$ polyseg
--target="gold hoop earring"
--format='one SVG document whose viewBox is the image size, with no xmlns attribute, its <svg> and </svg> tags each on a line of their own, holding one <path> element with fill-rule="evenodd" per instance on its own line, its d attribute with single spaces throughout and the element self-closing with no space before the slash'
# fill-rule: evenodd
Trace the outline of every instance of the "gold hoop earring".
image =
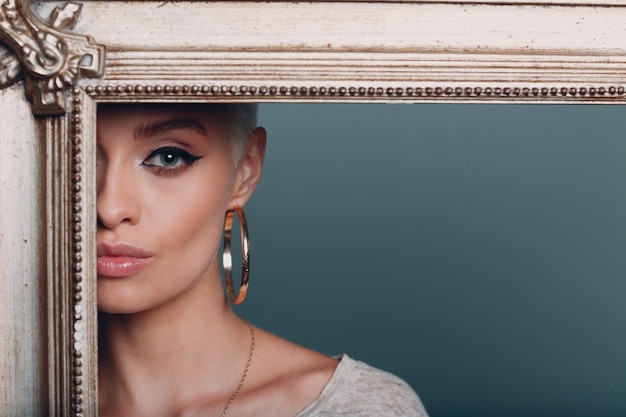
<svg viewBox="0 0 626 417">
<path fill-rule="evenodd" d="M 249 277 L 250 261 L 248 232 L 246 219 L 242 207 L 235 207 L 226 211 L 224 224 L 223 255 L 222 260 L 227 292 L 229 297 L 233 304 L 241 304 L 245 299 L 247 294 Z M 235 293 L 232 277 L 232 260 L 231 245 L 232 229 L 235 213 L 239 218 L 242 253 L 241 251 L 242 266 L 241 283 L 238 296 Z"/>
</svg>

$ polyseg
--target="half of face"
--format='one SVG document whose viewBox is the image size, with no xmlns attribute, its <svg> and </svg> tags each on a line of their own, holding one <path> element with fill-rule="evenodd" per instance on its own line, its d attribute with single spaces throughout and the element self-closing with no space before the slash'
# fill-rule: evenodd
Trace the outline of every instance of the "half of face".
<svg viewBox="0 0 626 417">
<path fill-rule="evenodd" d="M 231 143 L 227 135 L 229 130 L 219 111 L 208 111 L 206 106 L 126 104 L 122 105 L 102 105 L 98 108 L 97 131 L 97 234 L 98 302 L 100 310 L 111 313 L 130 313 L 144 311 L 175 300 L 202 282 L 221 288 L 219 266 L 216 261 L 226 209 L 237 205 L 243 205 L 251 195 L 260 177 L 265 143 L 265 132 L 259 129 L 254 132 L 239 163 L 233 163 Z"/>
</svg>

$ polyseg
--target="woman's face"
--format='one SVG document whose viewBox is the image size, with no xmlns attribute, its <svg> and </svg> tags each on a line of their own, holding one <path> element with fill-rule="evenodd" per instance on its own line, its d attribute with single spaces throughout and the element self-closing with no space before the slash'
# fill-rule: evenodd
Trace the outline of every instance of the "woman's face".
<svg viewBox="0 0 626 417">
<path fill-rule="evenodd" d="M 219 277 L 219 266 L 215 261 L 221 235 L 225 210 L 230 207 L 244 204 L 254 188 L 260 175 L 265 139 L 264 132 L 253 137 L 240 165 L 234 166 L 225 124 L 220 122 L 220 113 L 207 113 L 206 108 L 189 106 L 120 105 L 99 107 L 97 135 L 97 228 L 98 305 L 101 310 L 110 313 L 130 313 L 148 310 L 172 300 L 185 293 L 199 282 L 212 276 Z"/>
</svg>

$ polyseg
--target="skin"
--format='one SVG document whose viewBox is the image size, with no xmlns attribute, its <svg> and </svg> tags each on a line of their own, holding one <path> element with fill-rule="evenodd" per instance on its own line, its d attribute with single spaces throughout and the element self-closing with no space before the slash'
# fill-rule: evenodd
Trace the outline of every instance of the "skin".
<svg viewBox="0 0 626 417">
<path fill-rule="evenodd" d="M 261 176 L 266 142 L 266 133 L 261 127 L 254 130 L 240 160 L 234 164 L 225 129 L 218 114 L 197 106 L 118 105 L 100 107 L 98 113 L 97 213 L 98 217 L 97 242 L 99 246 L 98 305 L 100 310 L 99 379 L 99 416 L 219 416 L 240 380 L 248 355 L 251 341 L 249 329 L 234 313 L 224 295 L 218 257 L 225 210 L 231 207 L 244 205 L 255 189 Z M 256 347 L 245 385 L 228 410 L 228 416 L 294 416 L 317 398 L 330 378 L 337 364 L 335 359 L 296 345 L 256 328 Z M 103 266 L 108 258 L 102 253 L 102 246 L 115 247 L 121 244 L 140 249 L 150 259 L 135 272 L 114 276 Z"/>
</svg>

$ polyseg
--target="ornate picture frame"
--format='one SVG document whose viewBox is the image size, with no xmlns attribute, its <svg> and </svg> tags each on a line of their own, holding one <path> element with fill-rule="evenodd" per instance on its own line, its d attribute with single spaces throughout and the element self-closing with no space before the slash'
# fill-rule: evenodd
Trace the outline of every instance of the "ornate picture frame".
<svg viewBox="0 0 626 417">
<path fill-rule="evenodd" d="M 95 140 L 96 105 L 106 102 L 332 102 L 589 103 L 624 104 L 626 97 L 626 4 L 616 0 L 320 1 L 316 2 L 168 1 L 0 1 L 0 104 L 2 127 L 0 164 L 2 199 L 0 203 L 1 256 L 0 331 L 7 343 L 1 344 L 0 415 L 97 416 L 97 342 L 94 245 L 95 203 Z"/>
</svg>

